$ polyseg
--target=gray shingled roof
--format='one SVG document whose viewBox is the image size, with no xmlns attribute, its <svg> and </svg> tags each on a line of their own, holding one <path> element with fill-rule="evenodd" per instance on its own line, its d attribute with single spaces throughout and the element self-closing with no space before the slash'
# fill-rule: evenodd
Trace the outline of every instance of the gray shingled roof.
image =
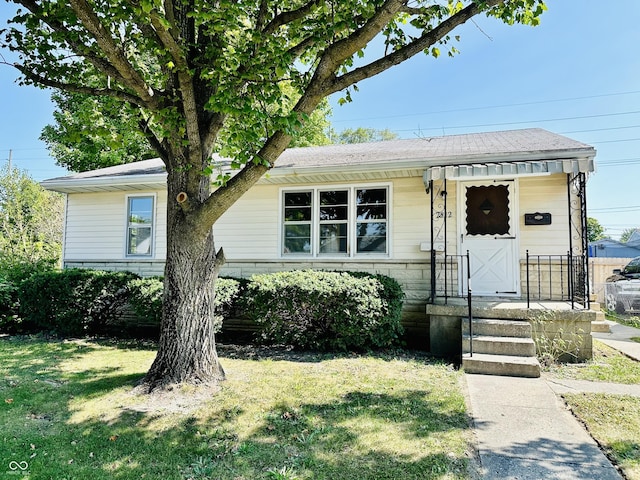
<svg viewBox="0 0 640 480">
<path fill-rule="evenodd" d="M 476 162 L 486 157 L 494 161 L 506 156 L 528 156 L 545 153 L 566 153 L 593 150 L 591 146 L 542 129 L 526 129 L 520 130 L 493 132 L 398 140 L 361 144 L 336 145 L 291 149 L 285 152 L 276 165 L 281 168 L 292 167 L 334 166 L 349 165 L 362 165 L 394 161 L 417 160 L 425 160 L 425 166 L 446 165 Z"/>
<path fill-rule="evenodd" d="M 315 170 L 364 170 L 402 167 L 423 168 L 438 166 L 479 164 L 489 162 L 519 162 L 542 159 L 593 158 L 596 152 L 591 146 L 542 129 L 525 129 L 518 130 L 398 140 L 359 144 L 332 145 L 319 147 L 293 148 L 284 152 L 271 173 L 286 175 L 292 171 L 310 174 Z M 161 182 L 165 174 L 164 165 L 160 159 L 152 159 L 124 165 L 115 166 L 47 180 L 41 183 L 47 188 L 58 189 L 62 184 L 73 185 L 112 181 L 121 185 L 135 177 L 141 182 Z"/>
</svg>

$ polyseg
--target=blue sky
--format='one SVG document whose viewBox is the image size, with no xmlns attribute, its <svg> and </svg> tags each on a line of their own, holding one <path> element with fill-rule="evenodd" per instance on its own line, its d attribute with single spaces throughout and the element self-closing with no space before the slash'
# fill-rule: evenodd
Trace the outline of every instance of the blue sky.
<svg viewBox="0 0 640 480">
<path fill-rule="evenodd" d="M 332 97 L 334 129 L 368 127 L 395 131 L 403 138 L 423 137 L 536 127 L 563 134 L 597 148 L 597 171 L 589 178 L 587 203 L 590 216 L 597 218 L 614 239 L 626 228 L 640 227 L 640 30 L 637 24 L 640 13 L 640 0 L 548 0 L 548 8 L 539 27 L 507 26 L 494 19 L 479 17 L 454 33 L 462 36 L 457 48 L 462 52 L 453 58 L 443 55 L 437 59 L 421 55 L 387 72 L 361 83 L 350 104 L 337 106 L 338 96 Z M 6 162 L 11 148 L 13 164 L 28 171 L 34 179 L 39 180 L 65 174 L 48 155 L 44 144 L 38 140 L 42 128 L 52 121 L 49 93 L 32 87 L 19 87 L 14 83 L 15 73 L 8 67 L 0 64 L 0 162 Z M 8 17 L 7 3 L 0 4 L 0 24 Z"/>
</svg>

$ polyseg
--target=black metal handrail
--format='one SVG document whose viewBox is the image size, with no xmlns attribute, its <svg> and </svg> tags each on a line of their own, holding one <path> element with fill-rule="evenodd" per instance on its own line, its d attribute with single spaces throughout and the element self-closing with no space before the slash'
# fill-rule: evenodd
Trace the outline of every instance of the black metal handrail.
<svg viewBox="0 0 640 480">
<path fill-rule="evenodd" d="M 472 305 L 472 294 L 471 281 L 470 258 L 469 252 L 467 249 L 466 256 L 467 285 L 467 303 L 468 311 L 469 333 L 469 356 L 472 357 L 473 355 L 473 328 Z"/>
<path fill-rule="evenodd" d="M 443 303 L 447 304 L 449 298 L 466 298 L 468 294 L 470 277 L 469 258 L 469 253 L 461 255 L 443 255 L 436 259 L 437 268 L 435 270 L 436 275 L 435 280 L 435 296 L 445 299 Z"/>
</svg>

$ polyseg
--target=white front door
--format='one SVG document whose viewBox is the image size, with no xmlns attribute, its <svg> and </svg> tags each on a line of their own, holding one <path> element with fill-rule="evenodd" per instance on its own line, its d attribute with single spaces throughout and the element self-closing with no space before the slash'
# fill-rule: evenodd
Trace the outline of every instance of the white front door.
<svg viewBox="0 0 640 480">
<path fill-rule="evenodd" d="M 518 217 L 516 195 L 516 182 L 512 180 L 497 180 L 482 182 L 465 182 L 461 184 L 459 201 L 461 222 L 460 253 L 470 252 L 471 285 L 472 294 L 484 296 L 519 295 L 519 267 L 518 263 L 517 222 Z"/>
</svg>

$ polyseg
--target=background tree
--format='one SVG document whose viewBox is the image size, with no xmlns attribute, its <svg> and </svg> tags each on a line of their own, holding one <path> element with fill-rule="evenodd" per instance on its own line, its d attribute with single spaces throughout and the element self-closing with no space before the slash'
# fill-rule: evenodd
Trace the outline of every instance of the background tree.
<svg viewBox="0 0 640 480">
<path fill-rule="evenodd" d="M 54 123 L 44 127 L 40 137 L 47 145 L 52 156 L 58 165 L 75 172 L 80 172 L 157 157 L 157 153 L 151 146 L 147 138 L 138 127 L 138 113 L 128 105 L 109 97 L 98 96 L 57 90 L 51 96 L 55 109 L 53 113 Z M 290 145 L 300 147 L 326 145 L 332 143 L 329 138 L 331 109 L 326 98 L 296 134 Z"/>
<path fill-rule="evenodd" d="M 79 172 L 121 164 L 156 157 L 156 153 L 143 133 L 138 127 L 138 117 L 136 111 L 129 105 L 110 97 L 94 96 L 74 92 L 56 91 L 51 96 L 55 109 L 53 113 L 55 124 L 45 126 L 39 138 L 47 144 L 50 153 L 55 159 L 57 164 L 72 171 Z"/>
<path fill-rule="evenodd" d="M 620 238 L 620 242 L 624 243 L 628 242 L 631 237 L 635 232 L 639 230 L 638 228 L 628 228 L 623 231 Z"/>
<path fill-rule="evenodd" d="M 63 213 L 63 196 L 46 191 L 25 172 L 18 169 L 6 166 L 0 170 L 0 271 L 7 271 L 20 266 L 56 265 L 60 260 L 62 237 Z"/>
<path fill-rule="evenodd" d="M 212 226 L 223 213 L 276 164 L 277 160 L 325 97 L 344 90 L 347 101 L 356 83 L 382 72 L 424 51 L 437 58 L 441 48 L 456 51 L 449 44 L 452 31 L 481 12 L 509 23 L 536 25 L 545 8 L 542 0 L 449 0 L 441 4 L 428 0 L 217 0 L 112 0 L 104 3 L 85 0 L 12 0 L 24 8 L 3 33 L 1 43 L 19 55 L 13 65 L 20 71 L 20 81 L 88 95 L 112 97 L 135 112 L 138 126 L 165 164 L 167 172 L 167 246 L 161 334 L 157 356 L 144 380 L 150 388 L 173 382 L 207 382 L 225 377 L 217 357 L 213 329 L 213 284 L 224 261 L 223 251 L 215 249 Z M 210 164 L 214 151 L 232 160 L 234 171 L 218 177 L 217 188 L 212 188 L 209 176 L 215 167 Z M 367 50 L 367 46 L 376 38 L 383 39 Z"/>
<path fill-rule="evenodd" d="M 355 129 L 350 129 L 350 128 L 342 130 L 334 139 L 334 143 L 341 144 L 350 144 L 372 142 L 398 139 L 398 135 L 388 129 L 383 129 L 379 130 L 371 128 L 359 127 Z"/>
<path fill-rule="evenodd" d="M 605 228 L 600 224 L 598 220 L 592 217 L 587 217 L 587 237 L 589 242 L 594 242 L 599 240 L 605 238 L 604 231 L 605 233 Z"/>
</svg>

